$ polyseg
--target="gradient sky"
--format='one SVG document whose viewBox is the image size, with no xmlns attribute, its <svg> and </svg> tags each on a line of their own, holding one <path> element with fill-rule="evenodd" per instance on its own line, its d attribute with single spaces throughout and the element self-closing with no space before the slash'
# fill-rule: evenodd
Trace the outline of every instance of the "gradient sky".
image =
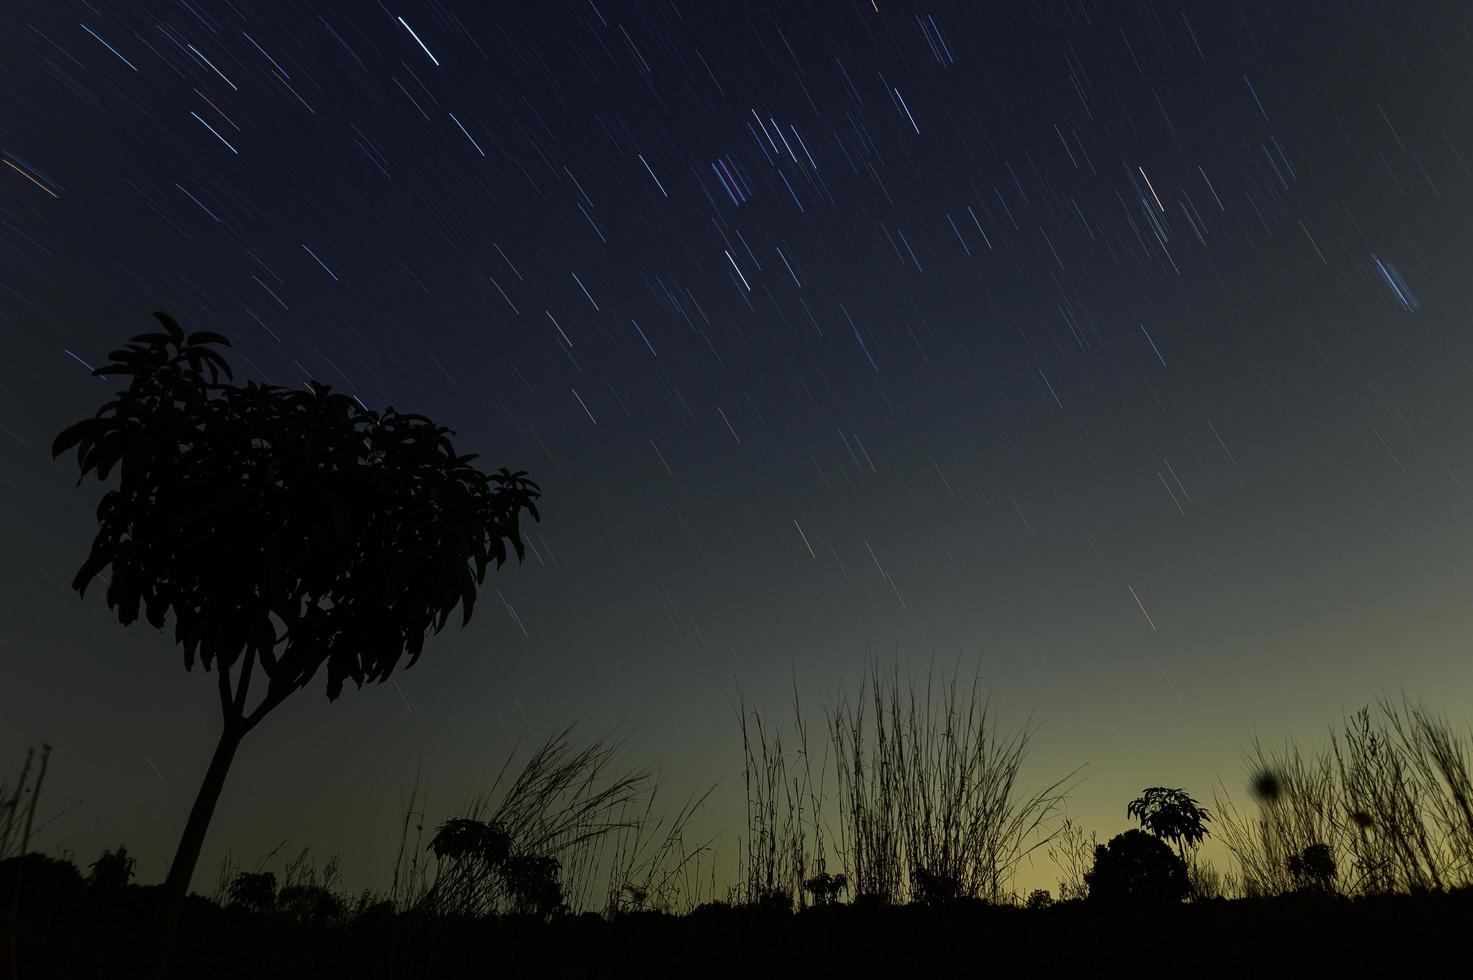
<svg viewBox="0 0 1473 980">
<path fill-rule="evenodd" d="M 205 891 L 227 846 L 249 863 L 283 840 L 342 856 L 350 884 L 386 886 L 403 796 L 421 764 L 435 815 L 457 806 L 495 772 L 516 737 L 534 741 L 575 720 L 588 735 L 635 724 L 627 761 L 664 763 L 673 801 L 722 780 L 694 827 L 732 859 L 742 818 L 736 692 L 779 715 L 795 677 L 814 716 L 874 658 L 979 668 L 1004 723 L 1042 722 L 1024 778 L 1037 786 L 1085 765 L 1069 808 L 1104 837 L 1126 828 L 1125 803 L 1148 784 L 1239 791 L 1247 742 L 1317 734 L 1381 690 L 1422 697 L 1464 722 L 1472 690 L 1473 284 L 1473 9 L 1464 3 L 764 2 L 325 2 L 13 0 L 0 27 L 0 736 L 11 766 L 29 743 L 55 746 L 43 812 L 65 810 L 39 842 L 90 862 L 103 847 L 126 842 L 145 881 L 162 877 L 219 730 L 209 679 L 185 672 L 168 634 L 118 626 L 95 588 L 84 602 L 67 588 L 92 539 L 98 484 L 75 488 L 76 459 L 50 460 L 51 438 L 117 389 L 87 372 L 159 310 L 231 338 L 239 375 L 288 386 L 312 380 L 445 423 L 489 466 L 527 469 L 546 494 L 526 563 L 489 576 L 474 622 L 433 639 L 416 667 L 328 706 L 320 685 L 296 695 L 244 742 L 194 879 Z M 1051 884 L 1046 861 L 1021 883 Z"/>
</svg>

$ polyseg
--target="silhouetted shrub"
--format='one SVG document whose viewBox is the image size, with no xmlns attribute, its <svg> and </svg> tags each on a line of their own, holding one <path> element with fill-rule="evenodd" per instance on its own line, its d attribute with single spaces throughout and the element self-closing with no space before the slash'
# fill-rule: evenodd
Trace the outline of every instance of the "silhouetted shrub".
<svg viewBox="0 0 1473 980">
<path fill-rule="evenodd" d="M 53 858 L 37 853 L 28 854 L 0 861 L 0 908 L 8 908 L 11 900 L 19 886 L 19 913 L 21 919 L 37 919 L 65 913 L 74 907 L 83 891 L 83 879 L 75 865 L 70 861 Z"/>
<path fill-rule="evenodd" d="M 352 917 L 354 923 L 377 927 L 389 925 L 397 914 L 393 902 L 389 900 L 381 900 L 375 901 L 360 899 Z"/>
<path fill-rule="evenodd" d="M 729 902 L 721 901 L 711 901 L 698 904 L 687 917 L 690 921 L 707 923 L 724 921 L 737 912 Z"/>
<path fill-rule="evenodd" d="M 120 845 L 116 851 L 106 850 L 98 859 L 89 866 L 91 873 L 88 880 L 88 887 L 96 895 L 103 897 L 116 897 L 126 888 L 133 876 L 137 860 L 127 855 L 126 848 Z"/>
<path fill-rule="evenodd" d="M 961 894 L 961 882 L 954 876 L 939 872 L 934 872 L 922 867 L 916 867 L 911 879 L 913 900 L 915 904 L 930 905 L 940 904 L 954 900 Z"/>
<path fill-rule="evenodd" d="M 793 902 L 790 894 L 781 890 L 771 890 L 761 894 L 752 902 L 750 907 L 764 914 L 772 914 L 791 915 Z"/>
<path fill-rule="evenodd" d="M 804 890 L 812 894 L 816 905 L 827 905 L 836 901 L 838 896 L 848 885 L 847 877 L 843 874 L 830 874 L 825 872 L 808 879 L 804 883 Z"/>
<path fill-rule="evenodd" d="M 561 866 L 557 858 L 537 855 L 522 855 L 505 859 L 500 865 L 500 871 L 511 897 L 514 912 L 545 916 L 562 909 L 564 901 L 560 878 Z"/>
<path fill-rule="evenodd" d="M 275 874 L 270 872 L 259 873 L 241 872 L 232 881 L 227 891 L 230 907 L 250 913 L 262 913 L 270 910 L 275 906 L 277 883 Z"/>
<path fill-rule="evenodd" d="M 1090 899 L 1110 903 L 1163 903 L 1180 902 L 1188 893 L 1188 880 L 1185 862 L 1161 840 L 1143 831 L 1132 829 L 1111 839 L 1107 845 L 1097 845 L 1095 852 L 1095 865 L 1086 875 Z"/>
<path fill-rule="evenodd" d="M 1317 890 L 1330 890 L 1337 870 L 1330 844 L 1317 843 L 1307 847 L 1298 854 L 1291 854 L 1287 860 L 1287 867 L 1291 876 L 1299 887 Z"/>
<path fill-rule="evenodd" d="M 338 921 L 345 914 L 345 906 L 341 899 L 325 888 L 315 885 L 293 885 L 281 889 L 275 904 L 276 912 L 286 918 L 305 924 L 322 925 Z"/>
<path fill-rule="evenodd" d="M 1053 904 L 1053 899 L 1049 891 L 1045 889 L 1035 889 L 1029 895 L 1026 901 L 1026 908 L 1036 910 L 1047 908 Z"/>
<path fill-rule="evenodd" d="M 443 859 L 460 860 L 471 858 L 478 859 L 492 866 L 498 865 L 510 857 L 511 839 L 505 828 L 498 822 L 481 822 L 473 819 L 458 818 L 445 821 L 439 828 L 430 845 L 436 856 Z"/>
</svg>

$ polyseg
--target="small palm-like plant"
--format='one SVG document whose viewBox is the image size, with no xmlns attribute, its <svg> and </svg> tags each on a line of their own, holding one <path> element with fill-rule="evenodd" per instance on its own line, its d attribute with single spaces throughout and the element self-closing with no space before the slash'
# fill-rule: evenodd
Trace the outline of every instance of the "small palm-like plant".
<svg viewBox="0 0 1473 980">
<path fill-rule="evenodd" d="M 1141 796 L 1128 805 L 1126 815 L 1136 817 L 1144 828 L 1157 838 L 1174 844 L 1180 857 L 1185 861 L 1187 847 L 1195 848 L 1209 833 L 1204 824 L 1212 820 L 1210 813 L 1182 789 L 1152 787 L 1144 790 Z"/>
<path fill-rule="evenodd" d="M 510 855 L 510 837 L 503 826 L 496 822 L 485 823 L 471 819 L 457 818 L 443 822 L 429 845 L 438 858 L 452 860 L 478 859 L 489 865 L 498 865 Z"/>
</svg>

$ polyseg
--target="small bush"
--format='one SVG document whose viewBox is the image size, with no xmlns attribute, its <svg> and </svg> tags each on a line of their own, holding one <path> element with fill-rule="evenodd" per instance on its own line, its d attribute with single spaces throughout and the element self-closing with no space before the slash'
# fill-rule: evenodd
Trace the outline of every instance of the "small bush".
<svg viewBox="0 0 1473 980">
<path fill-rule="evenodd" d="M 275 874 L 270 872 L 258 873 L 240 872 L 231 883 L 227 892 L 230 907 L 252 914 L 259 914 L 272 910 L 276 904 L 277 880 Z"/>
<path fill-rule="evenodd" d="M 911 878 L 913 900 L 915 904 L 928 905 L 942 904 L 954 900 L 962 893 L 961 882 L 954 876 L 932 871 L 922 867 L 917 867 Z"/>
<path fill-rule="evenodd" d="M 21 920 L 36 920 L 69 913 L 75 906 L 83 891 L 83 878 L 73 863 L 33 852 L 0 861 L 0 908 L 8 908 L 13 897 L 19 895 L 18 907 Z"/>
<path fill-rule="evenodd" d="M 133 877 L 137 859 L 128 856 L 125 847 L 120 845 L 116 851 L 106 850 L 98 859 L 89 866 L 91 873 L 88 880 L 88 886 L 93 893 L 102 896 L 116 896 L 123 892 Z"/>
<path fill-rule="evenodd" d="M 1035 889 L 1029 895 L 1026 901 L 1026 908 L 1033 910 L 1039 910 L 1050 907 L 1053 903 L 1053 898 L 1049 891 L 1045 889 Z"/>
<path fill-rule="evenodd" d="M 341 920 L 346 910 L 343 901 L 326 888 L 315 885 L 291 885 L 281 889 L 275 904 L 276 912 L 286 918 L 303 924 L 314 925 L 325 925 Z"/>
<path fill-rule="evenodd" d="M 846 875 L 842 874 L 830 874 L 825 872 L 804 881 L 804 890 L 812 894 L 816 905 L 824 906 L 834 903 L 842 892 L 847 888 L 848 882 Z"/>
<path fill-rule="evenodd" d="M 750 906 L 762 914 L 788 915 L 792 913 L 793 900 L 791 894 L 777 889 L 761 893 Z"/>
<path fill-rule="evenodd" d="M 1325 891 L 1331 890 L 1337 869 L 1330 844 L 1316 843 L 1305 848 L 1299 854 L 1291 854 L 1287 860 L 1287 869 L 1298 887 L 1302 889 Z"/>
<path fill-rule="evenodd" d="M 554 857 L 534 855 L 509 857 L 500 864 L 500 872 L 511 895 L 514 912 L 546 916 L 562 909 L 564 905 L 560 862 Z"/>
<path fill-rule="evenodd" d="M 1162 904 L 1182 901 L 1188 893 L 1189 885 L 1185 862 L 1161 840 L 1141 830 L 1132 829 L 1111 839 L 1107 845 L 1096 846 L 1094 867 L 1086 874 L 1090 900 L 1120 904 Z"/>
</svg>

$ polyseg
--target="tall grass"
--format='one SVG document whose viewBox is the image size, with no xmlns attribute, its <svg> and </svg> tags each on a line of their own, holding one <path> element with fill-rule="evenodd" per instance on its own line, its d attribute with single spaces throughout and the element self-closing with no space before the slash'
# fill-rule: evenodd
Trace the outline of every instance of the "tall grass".
<svg viewBox="0 0 1473 980">
<path fill-rule="evenodd" d="M 38 767 L 32 780 L 35 751 L 29 748 L 19 774 L 12 785 L 6 777 L 0 777 L 0 861 L 10 858 L 24 858 L 28 852 L 41 788 L 44 782 L 50 755 L 50 745 L 43 745 Z M 16 871 L 11 894 L 0 897 L 5 909 L 5 941 L 8 976 L 17 977 L 17 943 L 20 900 L 25 867 L 23 861 Z"/>
<path fill-rule="evenodd" d="M 1058 897 L 1059 901 L 1079 901 L 1088 898 L 1087 872 L 1093 867 L 1095 854 L 1094 850 L 1098 843 L 1097 834 L 1091 830 L 1086 837 L 1085 829 L 1071 817 L 1065 816 L 1060 823 L 1052 840 L 1047 846 L 1046 854 L 1059 870 Z"/>
<path fill-rule="evenodd" d="M 821 780 L 828 757 L 820 765 L 820 784 L 815 784 L 809 751 L 809 739 L 795 685 L 793 707 L 797 736 L 797 751 L 791 758 L 793 772 L 789 773 L 790 754 L 781 728 L 770 731 L 759 710 L 748 711 L 744 695 L 739 696 L 739 721 L 743 744 L 743 776 L 746 799 L 746 835 L 739 850 L 737 900 L 747 904 L 767 903 L 790 907 L 795 899 L 801 904 L 805 894 L 803 885 L 811 869 L 815 875 L 826 872 L 823 829 L 819 815 L 822 802 Z"/>
<path fill-rule="evenodd" d="M 687 822 L 709 794 L 691 798 L 670 819 L 653 817 L 660 786 L 659 774 L 649 768 L 615 771 L 614 763 L 626 740 L 594 740 L 582 746 L 574 742 L 570 725 L 538 746 L 519 770 L 513 771 L 514 747 L 490 786 L 471 799 L 454 820 L 472 822 L 503 836 L 508 857 L 554 860 L 563 906 L 570 912 L 667 907 L 677 903 L 680 893 L 699 884 L 699 863 L 708 845 L 688 850 L 684 836 Z M 396 910 L 478 917 L 512 910 L 518 906 L 516 889 L 505 873 L 505 863 L 473 850 L 457 856 L 428 856 L 425 841 L 425 804 L 417 779 L 405 809 L 390 898 Z"/>
<path fill-rule="evenodd" d="M 0 776 L 0 860 L 24 855 L 28 849 L 41 787 L 44 781 L 49 761 L 50 745 L 43 745 L 38 767 L 34 749 L 28 749 L 19 774 L 12 784 L 7 776 Z"/>
<path fill-rule="evenodd" d="M 1013 901 L 1012 878 L 1021 859 L 1053 838 L 1046 825 L 1064 797 L 1066 777 L 1032 793 L 1020 788 L 1019 776 L 1033 730 L 1026 725 L 1014 732 L 1000 735 L 976 676 L 969 690 L 959 688 L 956 674 L 939 688 L 929 672 L 923 691 L 896 666 L 889 678 L 873 665 L 853 703 L 841 696 L 827 717 L 827 749 L 815 781 L 807 733 L 795 691 L 796 752 L 790 751 L 782 734 L 741 703 L 748 813 L 741 889 L 747 901 L 804 902 L 803 882 L 826 871 L 825 832 L 834 845 L 834 858 L 855 894 L 890 904 L 968 897 L 994 902 Z M 822 790 L 832 765 L 835 789 L 831 798 Z"/>
<path fill-rule="evenodd" d="M 1240 887 L 1244 895 L 1278 895 L 1297 887 L 1288 859 L 1314 844 L 1330 844 L 1337 872 L 1325 885 L 1348 895 L 1437 890 L 1473 885 L 1473 783 L 1470 779 L 1470 733 L 1455 730 L 1444 716 L 1405 701 L 1399 706 L 1384 697 L 1350 715 L 1322 748 L 1307 753 L 1291 740 L 1279 751 L 1266 750 L 1256 739 L 1246 760 L 1259 794 L 1257 817 L 1236 808 L 1223 790 L 1216 799 L 1221 816 L 1220 835 L 1238 866 Z"/>
</svg>

